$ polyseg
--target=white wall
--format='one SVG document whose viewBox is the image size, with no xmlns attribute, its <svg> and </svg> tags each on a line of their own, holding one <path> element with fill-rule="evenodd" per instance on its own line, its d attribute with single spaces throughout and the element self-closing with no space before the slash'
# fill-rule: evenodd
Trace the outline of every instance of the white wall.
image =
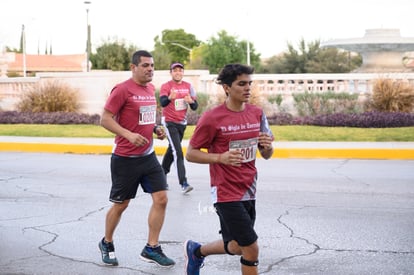
<svg viewBox="0 0 414 275">
<path fill-rule="evenodd" d="M 36 77 L 16 78 L 0 78 L 0 111 L 4 111 L 15 110 L 15 104 L 18 102 L 21 95 L 35 85 L 53 79 L 57 79 L 68 84 L 72 87 L 79 90 L 81 97 L 81 113 L 97 114 L 101 113 L 106 99 L 113 86 L 131 77 L 131 71 L 114 72 L 110 71 L 93 71 L 91 72 L 69 73 L 38 73 Z M 405 80 L 414 85 L 414 73 L 390 73 L 386 74 L 364 73 L 353 73 L 349 74 L 259 74 L 253 75 L 253 79 L 259 86 L 263 93 L 272 94 L 281 94 L 288 100 L 293 92 L 322 92 L 326 91 L 360 93 L 361 94 L 371 92 L 372 82 L 379 78 L 387 78 Z M 204 70 L 187 70 L 185 74 L 184 80 L 191 82 L 194 86 L 197 92 L 209 93 L 212 97 L 223 90 L 214 82 L 216 75 L 210 75 L 208 71 Z M 169 71 L 155 71 L 153 80 L 152 82 L 158 90 L 161 84 L 171 79 Z"/>
</svg>

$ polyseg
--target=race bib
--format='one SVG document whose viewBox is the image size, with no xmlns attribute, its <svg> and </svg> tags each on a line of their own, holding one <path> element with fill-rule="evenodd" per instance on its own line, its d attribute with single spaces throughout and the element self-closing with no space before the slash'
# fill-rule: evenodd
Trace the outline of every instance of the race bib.
<svg viewBox="0 0 414 275">
<path fill-rule="evenodd" d="M 242 162 L 244 163 L 249 162 L 255 159 L 256 158 L 256 154 L 258 142 L 258 138 L 250 138 L 252 139 L 242 140 L 230 141 L 229 148 L 230 151 L 235 150 L 242 152 L 242 155 L 244 159 Z"/>
<path fill-rule="evenodd" d="M 176 99 L 175 102 L 175 110 L 177 111 L 186 110 L 187 108 L 187 104 L 184 99 L 185 98 L 179 98 L 181 99 Z"/>
<path fill-rule="evenodd" d="M 138 124 L 140 125 L 155 124 L 156 120 L 156 106 L 154 105 L 150 106 L 141 106 L 139 110 L 139 115 Z"/>
</svg>

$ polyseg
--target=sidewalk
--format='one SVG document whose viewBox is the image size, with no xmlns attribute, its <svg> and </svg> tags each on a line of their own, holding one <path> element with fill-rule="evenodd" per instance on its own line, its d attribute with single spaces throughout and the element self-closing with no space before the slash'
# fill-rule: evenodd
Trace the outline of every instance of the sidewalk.
<svg viewBox="0 0 414 275">
<path fill-rule="evenodd" d="M 414 142 L 274 142 L 274 151 L 273 158 L 341 158 L 364 159 L 414 159 Z M 0 151 L 13 152 L 34 152 L 57 153 L 94 154 L 110 154 L 112 150 L 113 138 L 61 138 L 39 137 L 24 137 L 0 136 Z M 157 155 L 163 155 L 168 145 L 168 140 L 154 140 L 154 147 Z M 183 149 L 184 153 L 188 144 L 188 140 L 182 140 Z"/>
</svg>

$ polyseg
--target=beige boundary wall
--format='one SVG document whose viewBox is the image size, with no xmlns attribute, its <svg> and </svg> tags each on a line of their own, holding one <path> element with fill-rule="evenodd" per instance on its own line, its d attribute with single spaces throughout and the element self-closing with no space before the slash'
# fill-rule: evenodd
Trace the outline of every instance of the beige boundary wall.
<svg viewBox="0 0 414 275">
<path fill-rule="evenodd" d="M 0 111 L 8 111 L 15 110 L 15 106 L 24 92 L 30 90 L 32 86 L 56 80 L 66 83 L 79 91 L 81 100 L 81 112 L 90 114 L 101 113 L 105 101 L 113 86 L 131 77 L 131 71 L 120 71 L 116 72 L 108 71 L 93 71 L 91 72 L 67 73 L 38 73 L 36 77 L 4 78 L 0 78 Z M 186 73 L 185 80 L 192 82 L 196 89 L 199 90 L 200 77 L 206 74 L 208 75 L 208 71 L 190 71 Z M 153 83 L 158 90 L 162 83 L 171 79 L 169 71 L 156 71 L 154 76 Z"/>
<path fill-rule="evenodd" d="M 109 93 L 114 85 L 131 77 L 131 71 L 120 71 L 116 72 L 108 71 L 93 71 L 91 72 L 67 73 L 38 73 L 36 77 L 4 78 L 0 78 L 0 111 L 8 111 L 15 110 L 15 106 L 24 92 L 29 91 L 32 86 L 44 83 L 51 80 L 63 81 L 79 91 L 81 100 L 81 112 L 92 114 L 101 113 L 105 101 Z M 270 94 L 281 94 L 286 102 L 292 101 L 292 93 L 308 91 L 311 92 L 319 92 L 328 91 L 358 93 L 362 95 L 371 92 L 373 83 L 376 79 L 383 78 L 389 78 L 407 81 L 414 85 L 414 73 L 365 74 L 361 73 L 355 73 L 351 74 L 257 74 L 253 76 L 253 79 L 263 93 Z M 214 97 L 218 92 L 222 92 L 220 87 L 214 82 L 216 75 L 209 74 L 207 70 L 186 70 L 184 80 L 191 82 L 194 86 L 197 92 L 207 93 Z M 159 89 L 162 83 L 171 79 L 168 69 L 163 71 L 155 71 L 153 81 L 156 89 Z"/>
</svg>

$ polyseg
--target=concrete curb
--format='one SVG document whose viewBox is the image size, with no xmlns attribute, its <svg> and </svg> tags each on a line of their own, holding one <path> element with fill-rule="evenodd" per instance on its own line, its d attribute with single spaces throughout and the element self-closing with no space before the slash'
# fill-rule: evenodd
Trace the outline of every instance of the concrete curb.
<svg viewBox="0 0 414 275">
<path fill-rule="evenodd" d="M 387 159 L 414 160 L 414 142 L 274 142 L 275 151 L 272 158 L 323 158 L 368 159 Z M 0 151 L 19 152 L 69 153 L 78 154 L 110 154 L 112 151 L 113 138 L 48 138 L 26 137 L 0 137 Z M 163 155 L 167 148 L 169 142 L 165 141 L 154 140 L 154 147 L 157 155 Z M 188 139 L 183 142 L 183 150 L 185 154 L 188 143 Z"/>
</svg>

